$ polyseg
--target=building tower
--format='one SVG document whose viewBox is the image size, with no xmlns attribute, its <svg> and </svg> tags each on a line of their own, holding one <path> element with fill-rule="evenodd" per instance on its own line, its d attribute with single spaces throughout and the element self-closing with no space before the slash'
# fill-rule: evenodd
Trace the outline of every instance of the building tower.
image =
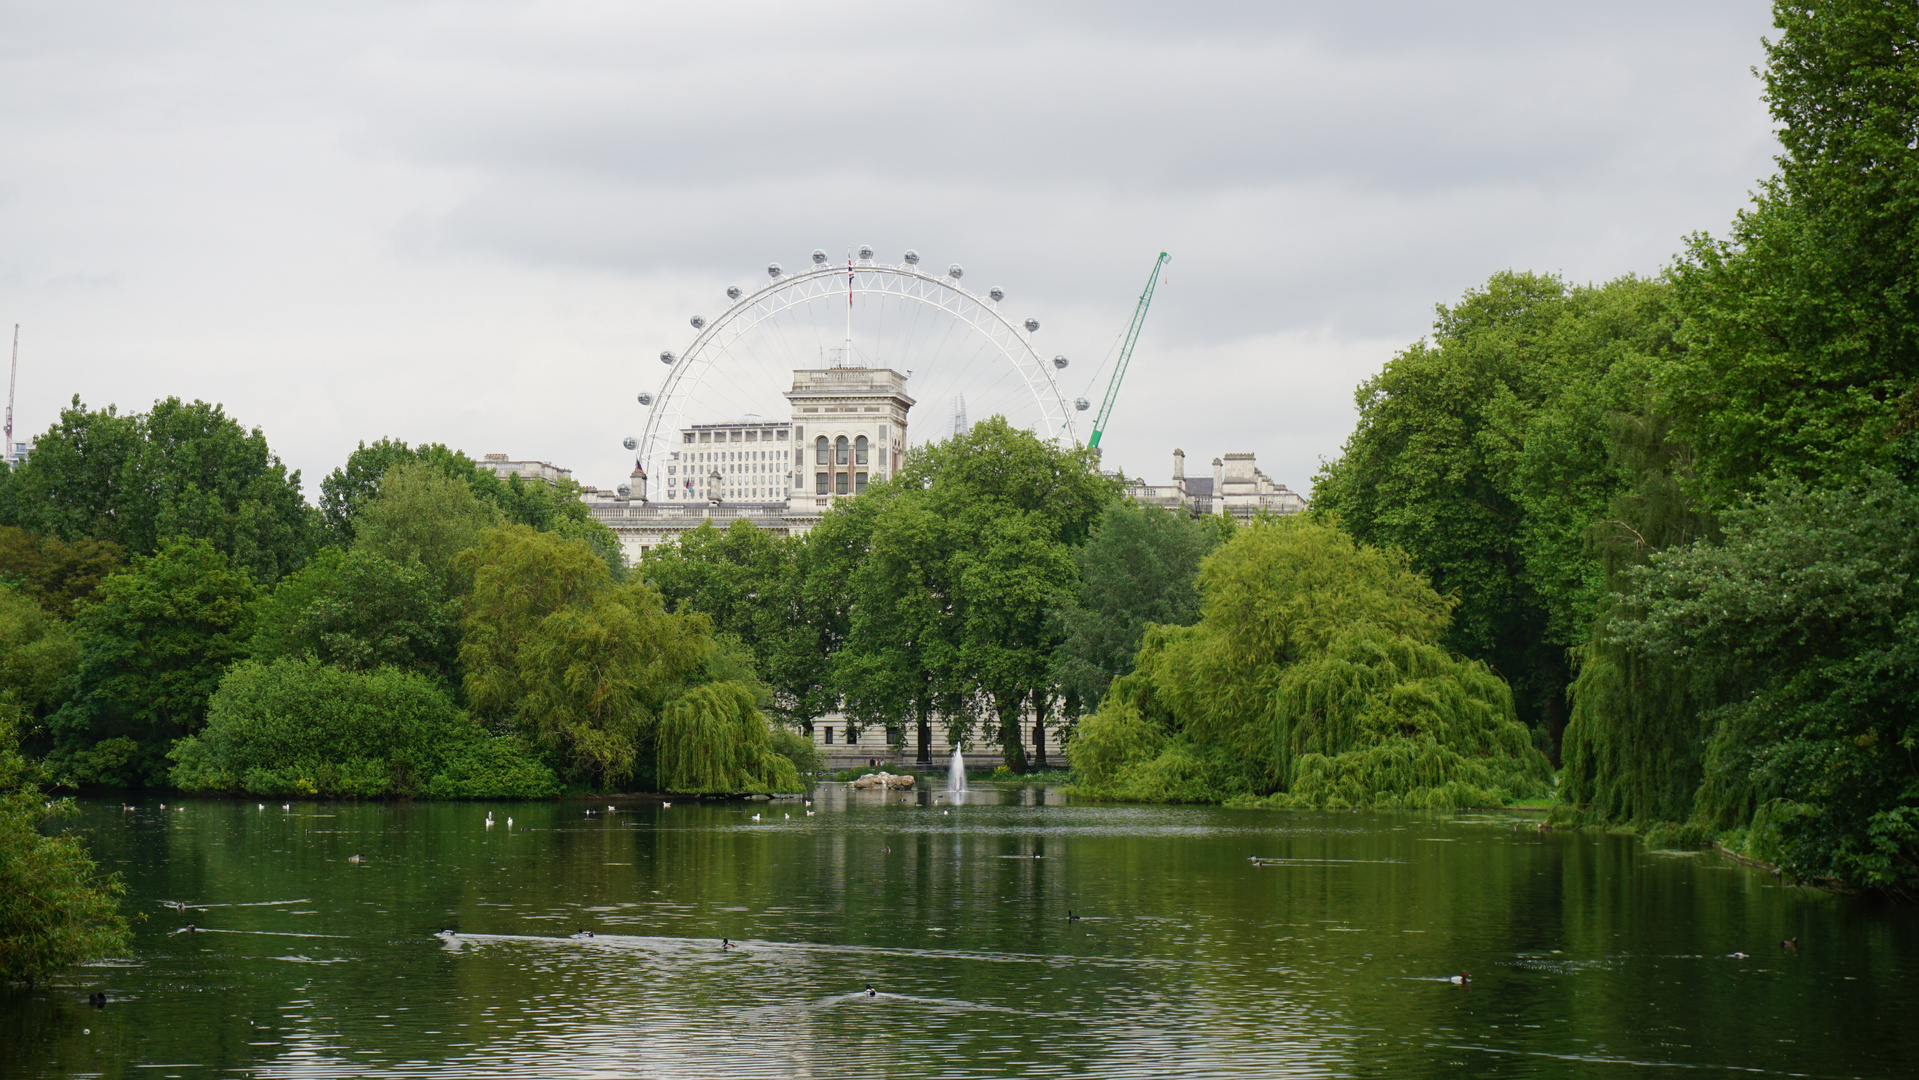
<svg viewBox="0 0 1919 1080">
<path fill-rule="evenodd" d="M 791 404 L 794 474 L 788 502 L 789 510 L 826 508 L 834 498 L 855 494 L 897 471 L 905 451 L 907 415 L 915 400 L 905 392 L 905 376 L 886 368 L 836 367 L 794 371 L 793 389 L 785 394 Z"/>
</svg>

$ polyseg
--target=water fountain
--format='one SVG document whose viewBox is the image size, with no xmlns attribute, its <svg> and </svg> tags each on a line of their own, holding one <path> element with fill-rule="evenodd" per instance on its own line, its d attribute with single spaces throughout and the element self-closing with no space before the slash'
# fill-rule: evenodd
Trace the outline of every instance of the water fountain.
<svg viewBox="0 0 1919 1080">
<path fill-rule="evenodd" d="M 964 759 L 959 748 L 955 747 L 950 763 L 947 790 L 949 794 L 962 795 L 966 793 L 967 789 Z"/>
</svg>

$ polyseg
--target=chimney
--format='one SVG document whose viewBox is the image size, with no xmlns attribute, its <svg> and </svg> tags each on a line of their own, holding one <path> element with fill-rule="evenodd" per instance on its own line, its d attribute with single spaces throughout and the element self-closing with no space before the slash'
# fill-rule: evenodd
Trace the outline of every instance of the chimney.
<svg viewBox="0 0 1919 1080">
<path fill-rule="evenodd" d="M 1216 456 L 1212 461 L 1213 481 L 1213 507 L 1215 513 L 1223 515 L 1227 513 L 1224 497 L 1224 469 L 1222 460 Z"/>
<path fill-rule="evenodd" d="M 1172 474 L 1176 487 L 1184 478 L 1184 463 L 1185 457 L 1183 449 L 1176 448 L 1173 452 L 1173 467 Z"/>
</svg>

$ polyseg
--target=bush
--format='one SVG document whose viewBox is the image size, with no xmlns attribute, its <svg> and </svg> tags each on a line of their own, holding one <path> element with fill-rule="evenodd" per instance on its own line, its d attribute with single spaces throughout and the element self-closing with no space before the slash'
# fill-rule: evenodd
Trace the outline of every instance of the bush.
<svg viewBox="0 0 1919 1080">
<path fill-rule="evenodd" d="M 444 769 L 427 784 L 426 794 L 435 799 L 527 799 L 550 798 L 561 793 L 561 784 L 555 772 L 542 762 L 525 740 L 517 736 L 477 739 L 459 748 L 449 756 Z"/>
<path fill-rule="evenodd" d="M 172 780 L 181 789 L 194 792 L 363 798 L 427 793 L 444 797 L 557 792 L 551 770 L 529 756 L 516 740 L 490 740 L 475 721 L 453 705 L 445 690 L 425 675 L 392 668 L 353 673 L 300 657 L 247 663 L 232 667 L 211 700 L 205 730 L 174 745 Z"/>
<path fill-rule="evenodd" d="M 101 875 L 82 842 L 75 836 L 46 837 L 38 831 L 43 821 L 72 812 L 70 800 L 47 803 L 39 787 L 40 773 L 18 753 L 17 734 L 18 709 L 9 703 L 0 703 L 0 982 L 35 982 L 73 964 L 126 952 L 129 944 L 128 924 L 117 908 L 125 887 L 117 875 Z"/>
</svg>

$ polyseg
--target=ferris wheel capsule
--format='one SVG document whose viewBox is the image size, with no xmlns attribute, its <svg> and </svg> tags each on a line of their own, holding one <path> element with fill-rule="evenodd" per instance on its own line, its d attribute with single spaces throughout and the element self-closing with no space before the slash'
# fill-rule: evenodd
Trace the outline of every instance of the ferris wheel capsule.
<svg viewBox="0 0 1919 1080">
<path fill-rule="evenodd" d="M 665 350 L 660 353 L 659 358 L 661 363 L 667 365 L 672 365 L 676 359 L 675 354 L 669 350 Z"/>
<path fill-rule="evenodd" d="M 904 255 L 904 261 L 910 265 L 916 265 L 920 262 L 920 257 L 916 250 L 909 249 Z"/>
<path fill-rule="evenodd" d="M 963 277 L 963 267 L 959 264 L 955 263 L 950 265 L 947 271 L 948 276 L 957 280 Z"/>
<path fill-rule="evenodd" d="M 1063 354 L 1059 354 L 1054 357 L 1052 363 L 1055 368 L 1062 370 L 1069 366 L 1069 359 Z"/>
<path fill-rule="evenodd" d="M 1040 328 L 1040 324 L 1038 320 L 1034 318 L 1027 318 L 1023 324 L 1028 333 L 1035 332 Z"/>
<path fill-rule="evenodd" d="M 706 324 L 704 317 L 696 314 L 690 318 L 690 324 L 696 329 L 703 329 Z"/>
<path fill-rule="evenodd" d="M 770 278 L 779 278 L 783 273 L 783 269 L 779 263 L 770 263 L 767 267 L 767 272 Z"/>
<path fill-rule="evenodd" d="M 726 290 L 727 297 L 731 300 L 738 300 L 742 294 L 742 290 L 737 286 L 728 286 Z"/>
<path fill-rule="evenodd" d="M 875 256 L 875 250 L 869 245 L 861 245 L 858 249 L 858 258 L 862 261 L 871 261 Z"/>
<path fill-rule="evenodd" d="M 650 392 L 643 391 L 637 395 L 637 402 L 643 406 L 650 406 L 653 401 L 653 397 Z M 627 449 L 636 449 L 632 446 L 628 446 Z"/>
<path fill-rule="evenodd" d="M 623 439 L 622 445 L 629 451 L 637 449 L 638 441 L 634 436 L 629 436 Z M 641 404 L 650 404 L 650 394 L 643 392 L 639 395 Z"/>
<path fill-rule="evenodd" d="M 1005 295 L 1004 290 L 997 286 L 989 289 L 987 296 L 996 303 L 1002 301 Z"/>
<path fill-rule="evenodd" d="M 815 249 L 811 254 L 812 262 L 817 265 L 826 263 L 828 257 L 826 252 L 822 249 Z"/>
<path fill-rule="evenodd" d="M 1086 397 L 1080 397 L 1075 399 L 1074 405 L 1076 410 L 1082 412 L 1089 410 L 1091 403 Z"/>
<path fill-rule="evenodd" d="M 617 490 L 620 496 L 624 497 L 628 497 L 632 494 L 631 484 L 623 484 L 618 485 Z"/>
</svg>

